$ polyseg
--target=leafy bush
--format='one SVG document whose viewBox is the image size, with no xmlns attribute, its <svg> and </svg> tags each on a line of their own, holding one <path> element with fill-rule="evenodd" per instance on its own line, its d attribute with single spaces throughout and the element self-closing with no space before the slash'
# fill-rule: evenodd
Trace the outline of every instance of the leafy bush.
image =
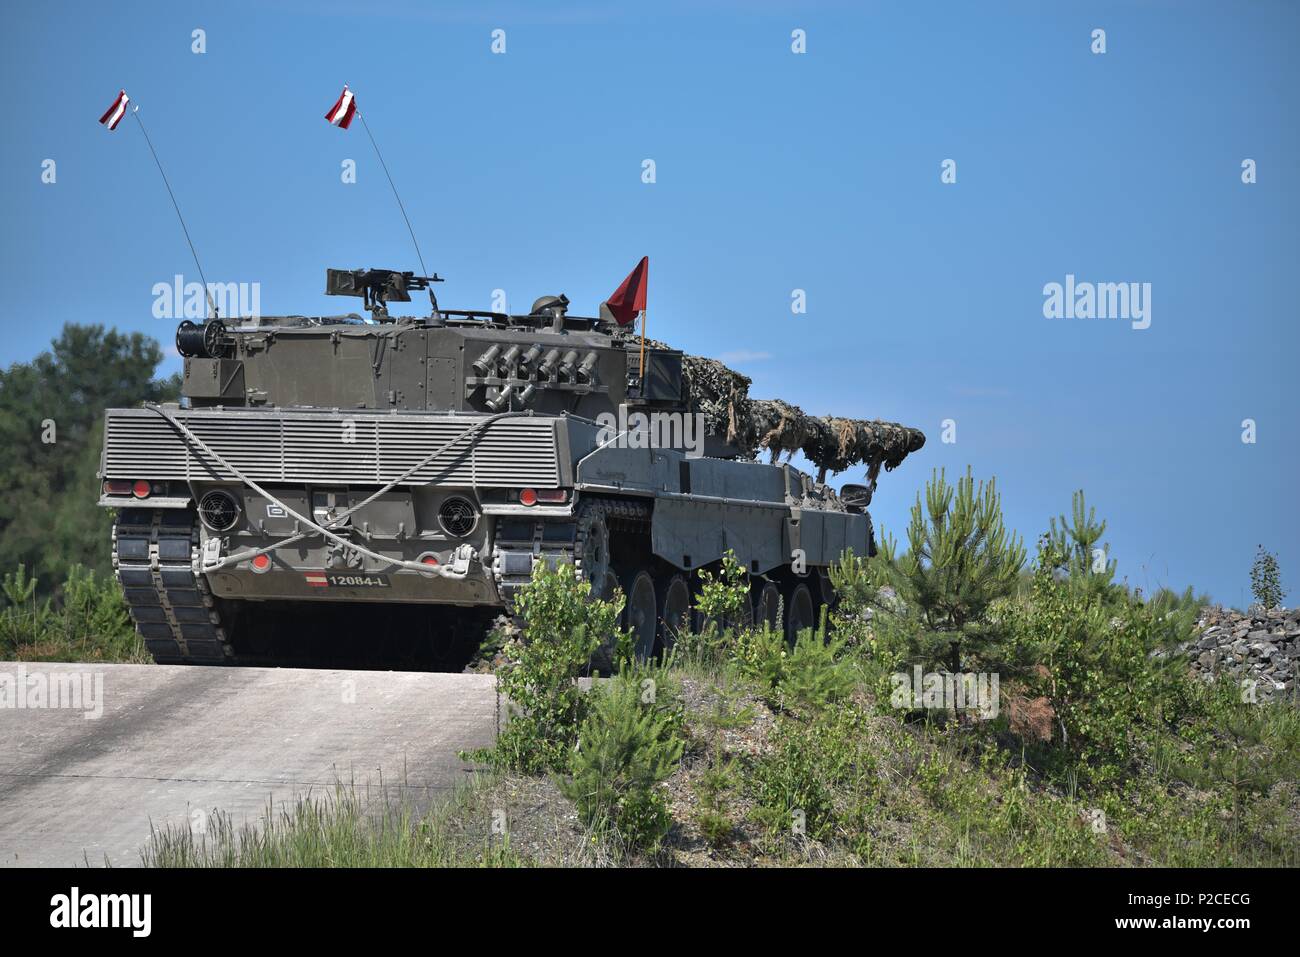
<svg viewBox="0 0 1300 957">
<path fill-rule="evenodd" d="M 787 656 L 791 650 L 786 641 L 783 630 L 773 628 L 765 621 L 759 627 L 741 632 L 736 638 L 734 649 L 734 660 L 741 674 L 757 683 L 761 688 L 771 691 L 779 685 L 785 670 Z"/>
<path fill-rule="evenodd" d="M 810 714 L 849 697 L 856 686 L 857 678 L 845 657 L 847 642 L 838 636 L 826 637 L 826 625 L 824 621 L 819 628 L 802 630 L 792 648 L 787 645 L 782 634 L 766 626 L 741 633 L 737 640 L 737 658 L 742 674 L 757 682 L 771 707 Z"/>
<path fill-rule="evenodd" d="M 1030 600 L 1017 619 L 1015 649 L 1020 658 L 1042 666 L 1029 681 L 1030 687 L 1047 698 L 1059 723 L 1060 734 L 1053 739 L 1052 751 L 1057 770 L 1066 770 L 1096 787 L 1112 783 L 1128 775 L 1144 736 L 1177 719 L 1186 702 L 1188 680 L 1182 668 L 1163 669 L 1150 653 L 1166 643 L 1186 637 L 1170 614 L 1167 599 L 1153 607 L 1134 597 L 1116 609 L 1097 591 L 1078 588 L 1056 574 L 1064 559 L 1051 537 L 1044 537 L 1036 564 Z"/>
<path fill-rule="evenodd" d="M 30 660 L 145 662 L 151 660 L 130 620 L 120 587 L 113 579 L 101 580 L 93 572 L 76 565 L 72 566 L 63 585 L 53 597 L 37 598 L 37 579 L 28 576 L 25 566 L 20 564 L 16 570 L 5 575 L 0 582 L 0 657 Z"/>
<path fill-rule="evenodd" d="M 564 562 L 552 569 L 545 563 L 536 563 L 531 581 L 521 589 L 515 603 L 524 622 L 522 633 L 504 646 L 508 661 L 498 673 L 498 688 L 518 710 L 502 731 L 494 748 L 474 754 L 499 766 L 531 773 L 564 769 L 586 711 L 587 701 L 577 682 L 594 652 L 617 631 L 616 623 L 622 600 L 606 601 L 591 598 L 591 584 L 577 579 L 573 566 Z M 626 652 L 626 636 L 621 643 Z"/>
<path fill-rule="evenodd" d="M 700 583 L 696 603 L 696 609 L 702 617 L 706 629 L 711 623 L 720 626 L 735 623 L 744 617 L 743 612 L 748 601 L 749 587 L 746 572 L 736 559 L 733 549 L 728 550 L 721 560 L 721 566 L 717 575 L 705 569 L 699 569 L 698 575 Z"/>
<path fill-rule="evenodd" d="M 684 749 L 681 706 L 674 689 L 664 681 L 663 672 L 626 664 L 616 677 L 592 689 L 590 707 L 580 727 L 576 747 L 570 759 L 570 775 L 559 783 L 562 792 L 575 801 L 580 819 L 595 832 L 612 836 L 622 848 L 654 852 L 673 822 L 659 785 L 676 770 Z"/>
<path fill-rule="evenodd" d="M 1266 610 L 1270 610 L 1280 605 L 1286 593 L 1281 588 L 1279 567 L 1275 555 L 1267 551 L 1260 544 L 1251 572 L 1251 581 L 1252 593 L 1259 605 Z"/>
<path fill-rule="evenodd" d="M 733 654 L 737 631 L 750 625 L 748 612 L 749 586 L 747 573 L 737 561 L 733 551 L 728 550 L 721 559 L 720 567 L 716 573 L 702 568 L 697 573 L 699 582 L 694 605 L 698 627 L 689 629 L 678 637 L 673 650 L 673 660 L 707 666 L 719 666 Z"/>
<path fill-rule="evenodd" d="M 719 747 L 711 754 L 709 764 L 701 773 L 695 785 L 695 790 L 699 805 L 695 816 L 697 825 L 710 847 L 718 848 L 728 843 L 733 836 L 734 826 L 725 809 L 725 796 L 736 788 L 740 779 L 738 762 L 735 758 L 726 756 Z"/>
<path fill-rule="evenodd" d="M 852 807 L 871 800 L 878 786 L 875 758 L 871 752 L 866 713 L 854 705 L 823 712 L 807 723 L 794 717 L 781 718 L 774 733 L 774 749 L 760 760 L 755 770 L 754 782 L 758 804 L 755 815 L 773 836 L 802 830 L 804 835 L 818 840 L 828 837 L 837 821 L 837 797 Z"/>
<path fill-rule="evenodd" d="M 834 636 L 826 639 L 824 624 L 820 629 L 801 631 L 791 652 L 784 660 L 784 666 L 778 686 L 781 705 L 792 711 L 809 714 L 821 711 L 848 698 L 855 688 L 857 679 L 844 656 L 846 646 L 843 640 Z"/>
</svg>

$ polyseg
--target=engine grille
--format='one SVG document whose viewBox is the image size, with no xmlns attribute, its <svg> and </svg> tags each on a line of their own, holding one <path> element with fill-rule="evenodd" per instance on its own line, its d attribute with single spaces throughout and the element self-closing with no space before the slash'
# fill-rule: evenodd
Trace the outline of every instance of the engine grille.
<svg viewBox="0 0 1300 957">
<path fill-rule="evenodd" d="M 382 484 L 393 480 L 474 424 L 471 418 L 422 415 L 371 415 L 330 412 L 172 410 L 173 414 L 210 447 L 256 481 Z M 435 483 L 482 487 L 555 486 L 560 483 L 554 420 L 545 418 L 500 420 L 412 475 L 403 484 L 416 485 Z M 195 448 L 162 417 L 147 409 L 106 411 L 104 478 L 191 480 L 235 480 L 235 476 Z"/>
</svg>

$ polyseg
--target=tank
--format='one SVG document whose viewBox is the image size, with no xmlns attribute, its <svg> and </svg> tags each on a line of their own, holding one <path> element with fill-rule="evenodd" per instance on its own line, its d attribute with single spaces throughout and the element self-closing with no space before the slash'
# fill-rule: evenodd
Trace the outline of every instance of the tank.
<svg viewBox="0 0 1300 957">
<path fill-rule="evenodd" d="M 544 296 L 524 315 L 440 308 L 432 290 L 439 277 L 369 268 L 327 271 L 326 293 L 361 298 L 370 315 L 288 316 L 182 322 L 175 341 L 185 363 L 180 403 L 106 410 L 99 505 L 115 510 L 112 561 L 138 632 L 158 663 L 459 668 L 512 607 L 537 563 L 570 562 L 598 596 L 625 595 L 623 618 L 642 657 L 661 653 L 689 621 L 698 569 L 716 568 L 729 551 L 749 575 L 751 601 L 743 616 L 796 634 L 834 600 L 826 569 L 844 553 L 872 554 L 876 548 L 868 508 L 880 470 L 891 470 L 925 443 L 920 431 L 891 423 L 809 416 L 786 402 L 749 398 L 749 380 L 718 362 L 634 337 L 603 305 L 597 317 L 570 316 L 565 296 Z M 388 306 L 428 289 L 429 315 L 392 317 Z M 826 475 L 865 465 L 866 482 L 832 489 Z M 819 469 L 815 478 L 789 463 L 798 450 Z"/>
</svg>

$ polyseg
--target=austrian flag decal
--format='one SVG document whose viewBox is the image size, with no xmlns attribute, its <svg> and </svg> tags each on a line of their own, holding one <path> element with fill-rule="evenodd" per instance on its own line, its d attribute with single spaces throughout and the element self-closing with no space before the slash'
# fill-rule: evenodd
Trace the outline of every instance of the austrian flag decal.
<svg viewBox="0 0 1300 957">
<path fill-rule="evenodd" d="M 109 131 L 115 130 L 125 113 L 129 98 L 123 89 L 121 90 L 116 100 L 101 117 L 99 122 L 107 127 Z"/>
<path fill-rule="evenodd" d="M 329 582 L 324 572 L 306 572 L 304 576 L 308 584 L 314 587 L 329 587 Z"/>
<path fill-rule="evenodd" d="M 342 93 L 333 107 L 325 116 L 328 122 L 343 129 L 348 128 L 356 111 L 356 104 L 354 95 L 345 84 Z"/>
</svg>

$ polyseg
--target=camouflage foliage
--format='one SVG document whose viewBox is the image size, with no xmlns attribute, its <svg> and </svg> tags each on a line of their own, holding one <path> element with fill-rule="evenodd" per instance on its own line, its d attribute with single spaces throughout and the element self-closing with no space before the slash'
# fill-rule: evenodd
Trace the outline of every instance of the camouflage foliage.
<svg viewBox="0 0 1300 957">
<path fill-rule="evenodd" d="M 859 420 L 832 416 L 812 417 L 798 407 L 778 399 L 751 399 L 748 394 L 751 380 L 715 359 L 684 354 L 683 373 L 689 410 L 703 414 L 708 433 L 725 437 L 727 442 L 749 458 L 755 458 L 763 451 L 768 451 L 774 464 L 783 452 L 790 456 L 800 451 L 821 470 L 818 480 L 824 480 L 826 472 L 837 473 L 865 464 L 872 482 L 882 467 L 888 472 L 924 445 L 925 437 L 919 430 L 880 420 Z M 672 348 L 662 343 L 646 340 L 649 348 Z"/>
</svg>

